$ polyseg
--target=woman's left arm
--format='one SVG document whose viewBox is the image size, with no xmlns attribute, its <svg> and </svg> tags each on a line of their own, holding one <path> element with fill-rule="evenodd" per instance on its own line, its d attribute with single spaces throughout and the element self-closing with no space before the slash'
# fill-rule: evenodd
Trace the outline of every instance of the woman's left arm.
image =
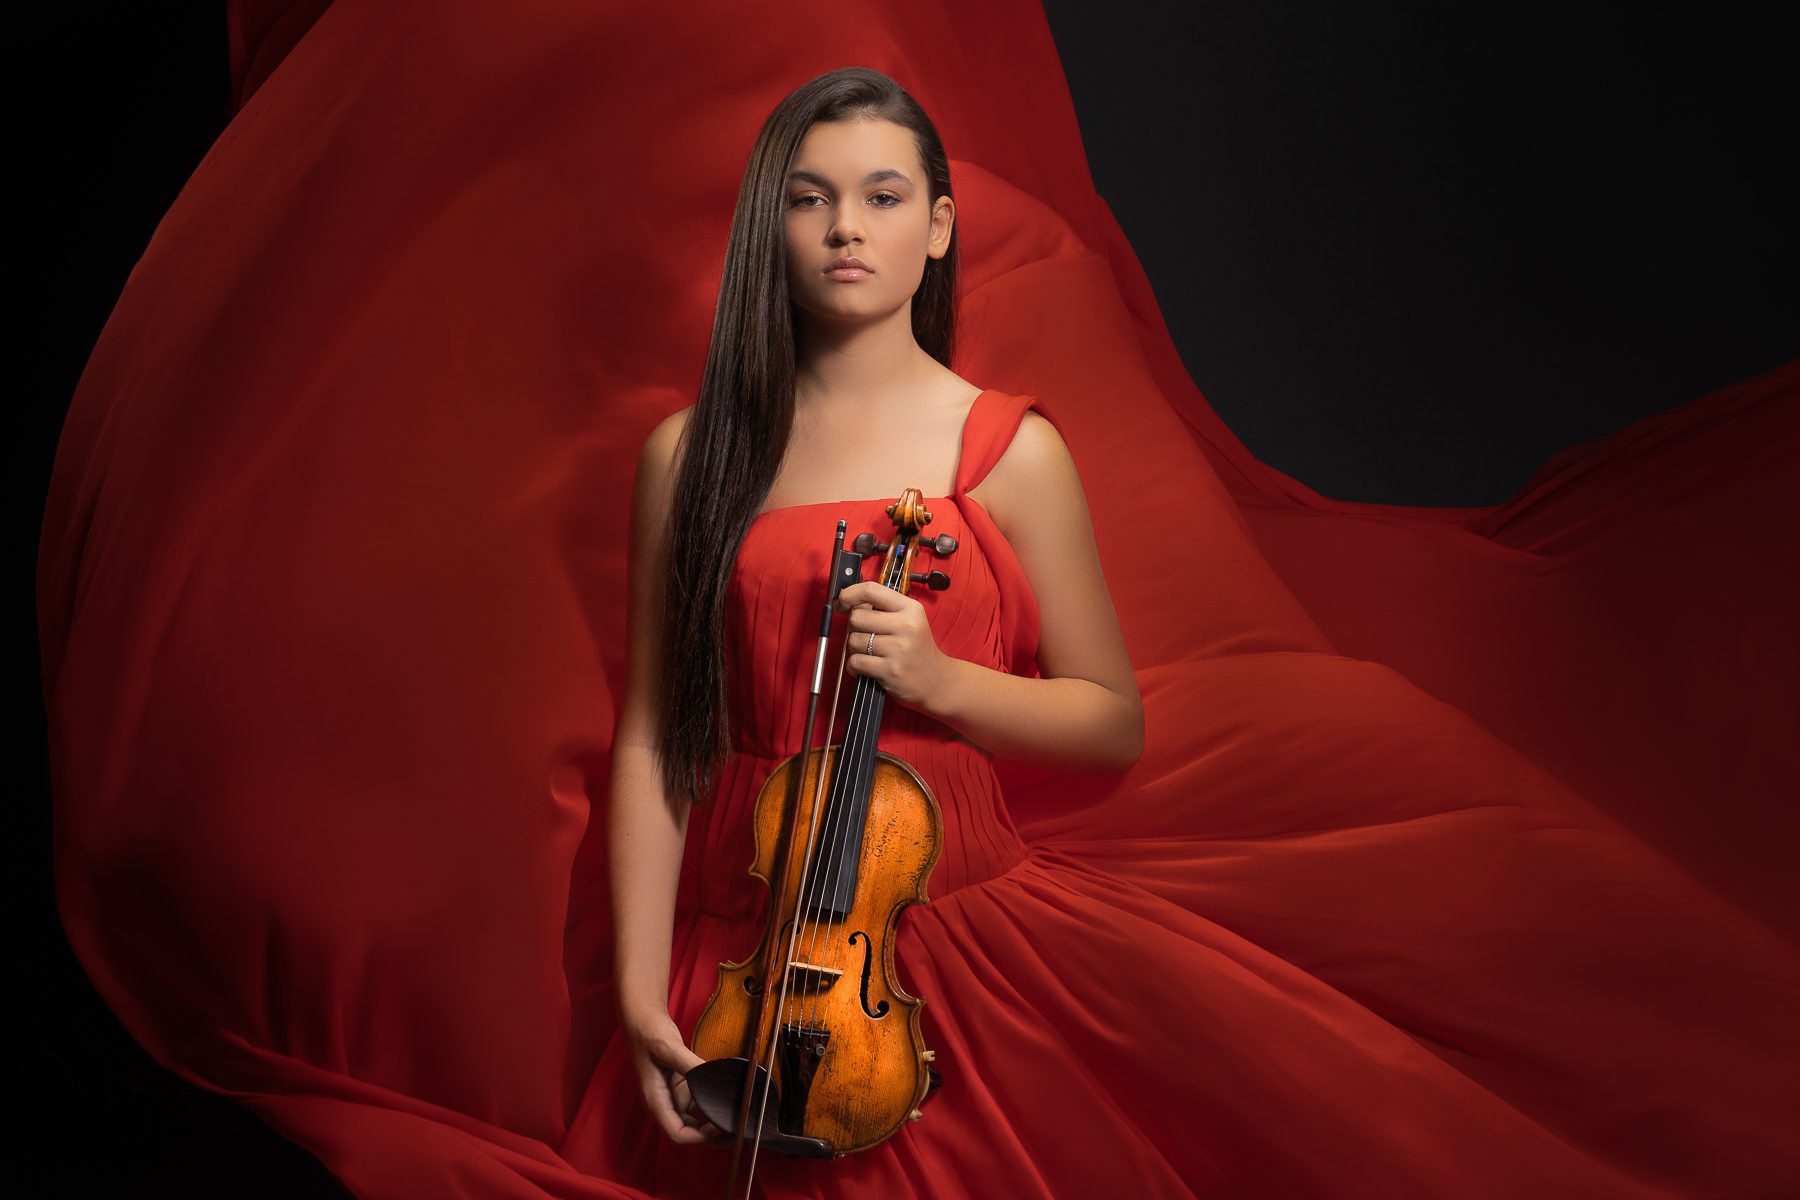
<svg viewBox="0 0 1800 1200">
<path fill-rule="evenodd" d="M 851 630 L 885 635 L 888 646 L 874 658 L 851 651 L 852 670 L 877 677 L 892 696 L 942 721 L 996 757 L 1029 759 L 1063 769 L 1125 770 L 1141 757 L 1144 735 L 1142 703 L 1115 610 L 1103 574 L 1083 489 L 1069 449 L 1048 420 L 1028 410 L 1008 449 L 980 486 L 981 502 L 1011 544 L 1040 604 L 1039 678 L 1014 675 L 937 651 L 917 601 L 870 581 L 841 591 L 842 606 L 852 609 Z"/>
</svg>

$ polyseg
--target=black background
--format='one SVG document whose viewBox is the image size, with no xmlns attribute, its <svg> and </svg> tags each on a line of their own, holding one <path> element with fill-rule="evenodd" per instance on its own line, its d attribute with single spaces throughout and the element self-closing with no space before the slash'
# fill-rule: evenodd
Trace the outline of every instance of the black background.
<svg viewBox="0 0 1800 1200">
<path fill-rule="evenodd" d="M 1783 171 L 1796 142 L 1784 43 L 1746 7 L 1565 5 L 1530 7 L 1315 3 L 1174 6 L 1053 0 L 1045 6 L 1068 75 L 1094 175 L 1146 269 L 1188 370 L 1218 412 L 1256 455 L 1333 498 L 1468 506 L 1503 501 L 1552 453 L 1797 357 L 1795 198 Z M 23 204 L 25 403 L 17 403 L 12 470 L 24 551 L 14 559 L 14 595 L 30 615 L 34 553 L 54 444 L 86 358 L 148 236 L 229 118 L 223 9 L 119 4 L 72 7 L 26 26 L 16 44 L 14 203 Z M 60 933 L 49 865 L 50 815 L 34 619 L 18 622 L 23 664 L 16 681 L 26 802 L 13 806 L 14 877 L 24 889 L 29 991 L 42 1019 L 28 1030 L 21 1098 L 39 1126 L 26 1131 L 27 1176 L 54 1195 L 164 1186 L 184 1197 L 344 1195 L 318 1164 L 237 1105 L 181 1084 L 136 1048 L 86 981 Z"/>
</svg>

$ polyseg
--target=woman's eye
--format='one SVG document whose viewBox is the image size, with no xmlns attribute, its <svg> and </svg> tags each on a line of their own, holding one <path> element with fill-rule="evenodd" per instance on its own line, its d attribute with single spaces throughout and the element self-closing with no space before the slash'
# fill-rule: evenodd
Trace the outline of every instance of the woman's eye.
<svg viewBox="0 0 1800 1200">
<path fill-rule="evenodd" d="M 882 192 L 874 195 L 871 200 L 877 202 L 887 201 L 876 205 L 879 207 L 893 207 L 902 202 L 902 198 L 892 192 Z M 809 193 L 790 199 L 790 207 L 813 207 L 807 202 L 817 200 L 824 204 L 824 198 L 815 193 Z"/>
</svg>

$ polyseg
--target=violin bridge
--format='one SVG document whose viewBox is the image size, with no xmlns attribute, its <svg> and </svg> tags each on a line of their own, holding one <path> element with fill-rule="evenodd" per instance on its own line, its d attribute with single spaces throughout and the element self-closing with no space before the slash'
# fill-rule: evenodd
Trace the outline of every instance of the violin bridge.
<svg viewBox="0 0 1800 1200">
<path fill-rule="evenodd" d="M 789 983 L 792 990 L 818 994 L 827 991 L 844 973 L 842 969 L 800 962 L 789 963 Z"/>
</svg>

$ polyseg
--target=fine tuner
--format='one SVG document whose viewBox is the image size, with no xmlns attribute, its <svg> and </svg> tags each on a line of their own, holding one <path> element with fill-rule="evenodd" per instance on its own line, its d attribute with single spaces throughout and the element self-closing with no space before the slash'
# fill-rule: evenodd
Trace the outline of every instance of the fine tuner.
<svg viewBox="0 0 1800 1200">
<path fill-rule="evenodd" d="M 958 546 L 957 540 L 950 535 L 942 534 L 932 537 L 918 536 L 914 542 L 915 549 L 929 550 L 940 558 L 954 553 Z M 865 532 L 858 535 L 852 544 L 856 552 L 866 557 L 872 554 L 885 553 L 890 549 L 890 543 L 880 541 L 871 533 Z M 912 581 L 924 584 L 931 590 L 940 591 L 947 589 L 951 583 L 949 577 L 939 569 L 928 572 L 908 572 Z"/>
</svg>

